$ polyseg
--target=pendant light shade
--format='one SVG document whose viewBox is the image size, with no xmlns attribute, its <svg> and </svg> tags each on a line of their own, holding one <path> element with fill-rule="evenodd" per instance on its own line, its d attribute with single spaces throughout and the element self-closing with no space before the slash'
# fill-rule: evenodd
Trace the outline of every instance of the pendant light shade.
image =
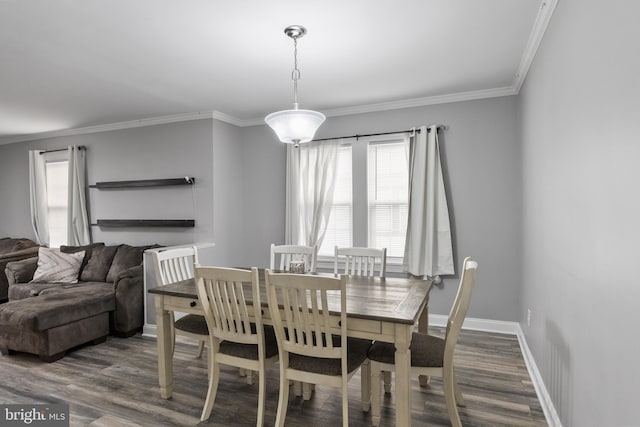
<svg viewBox="0 0 640 427">
<path fill-rule="evenodd" d="M 320 125 L 325 121 L 325 117 L 322 113 L 310 110 L 291 109 L 293 110 L 285 110 L 272 113 L 265 117 L 265 121 L 274 131 L 281 142 L 295 145 L 311 141 Z"/>
<path fill-rule="evenodd" d="M 303 26 L 292 25 L 286 28 L 285 33 L 288 37 L 292 38 L 294 42 L 294 68 L 292 73 L 292 77 L 294 85 L 294 98 L 293 109 L 278 111 L 270 114 L 265 117 L 265 121 L 274 131 L 281 142 L 297 145 L 303 143 L 313 140 L 315 133 L 326 118 L 322 113 L 310 110 L 299 109 L 297 97 L 297 85 L 300 78 L 300 70 L 298 69 L 297 54 L 297 39 L 305 35 L 307 31 Z"/>
</svg>

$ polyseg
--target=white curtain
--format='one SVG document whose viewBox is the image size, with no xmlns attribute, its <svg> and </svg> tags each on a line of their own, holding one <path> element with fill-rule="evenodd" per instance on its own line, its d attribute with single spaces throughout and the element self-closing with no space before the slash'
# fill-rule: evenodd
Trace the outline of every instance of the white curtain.
<svg viewBox="0 0 640 427">
<path fill-rule="evenodd" d="M 333 201 L 333 196 L 336 180 L 336 173 L 340 140 L 304 143 L 296 148 L 291 145 L 287 145 L 286 183 L 285 244 L 291 244 L 312 246 L 316 245 L 321 246 L 327 227 Z"/>
<path fill-rule="evenodd" d="M 49 245 L 48 207 L 45 161 L 40 150 L 31 150 L 29 153 L 29 171 L 30 199 L 31 221 L 37 243 L 41 245 Z"/>
<path fill-rule="evenodd" d="M 86 158 L 84 149 L 80 149 L 76 146 L 68 146 L 68 201 L 67 224 L 67 244 L 77 246 L 91 243 L 89 223 L 88 219 L 85 188 L 86 190 L 86 183 L 85 175 L 86 167 Z"/>
<path fill-rule="evenodd" d="M 416 276 L 424 276 L 440 282 L 440 275 L 455 274 L 449 214 L 444 185 L 439 149 L 437 127 L 432 125 L 429 129 L 424 125 L 410 140 L 409 159 L 409 210 L 404 260 L 405 270 Z"/>
</svg>

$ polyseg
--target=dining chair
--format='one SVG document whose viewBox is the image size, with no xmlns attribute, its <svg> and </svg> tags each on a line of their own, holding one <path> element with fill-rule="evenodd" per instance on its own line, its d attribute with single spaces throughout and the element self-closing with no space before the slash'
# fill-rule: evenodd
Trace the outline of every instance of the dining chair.
<svg viewBox="0 0 640 427">
<path fill-rule="evenodd" d="M 270 259 L 270 269 L 274 270 L 294 272 L 295 273 L 316 273 L 317 246 L 289 245 L 279 245 L 271 244 Z M 315 387 L 313 384 L 303 384 L 296 381 L 294 384 L 294 394 L 297 396 L 302 396 L 304 400 L 309 400 Z M 298 268 L 301 262 L 303 268 Z"/>
<path fill-rule="evenodd" d="M 335 277 L 280 273 L 276 273 L 266 270 L 266 281 L 269 309 L 277 338 L 280 360 L 280 390 L 275 426 L 284 427 L 289 397 L 289 380 L 341 388 L 342 393 L 342 410 L 343 426 L 348 426 L 348 381 L 365 360 L 370 341 L 347 337 L 346 294 L 346 276 Z M 329 294 L 333 298 L 339 296 L 340 321 L 329 315 Z M 332 308 L 337 313 L 335 304 Z"/>
<path fill-rule="evenodd" d="M 463 269 L 456 297 L 448 318 L 444 339 L 424 333 L 414 332 L 412 338 L 410 346 L 411 356 L 411 374 L 416 375 L 422 375 L 442 377 L 444 386 L 444 395 L 447 409 L 451 424 L 455 427 L 462 426 L 456 405 L 464 407 L 465 403 L 456 380 L 453 363 L 454 349 L 469 306 L 478 263 L 468 256 L 463 263 Z M 368 357 L 371 362 L 372 396 L 371 408 L 373 426 L 378 426 L 380 421 L 380 370 L 393 371 L 395 367 L 395 349 L 393 344 L 377 342 L 369 348 Z"/>
<path fill-rule="evenodd" d="M 293 271 L 300 273 L 316 272 L 317 246 L 287 245 L 279 245 L 271 244 L 270 257 L 270 269 L 284 271 Z M 299 263 L 304 263 L 302 271 L 295 271 Z M 279 263 L 276 261 L 279 256 Z"/>
<path fill-rule="evenodd" d="M 334 274 L 342 273 L 343 274 L 374 277 L 372 276 L 385 277 L 386 273 L 386 248 L 379 249 L 375 248 L 353 247 L 341 247 L 335 246 L 334 267 Z M 342 264 L 342 268 L 338 267 Z"/>
<path fill-rule="evenodd" d="M 208 366 L 210 371 L 207 395 L 200 421 L 206 421 L 210 416 L 216 398 L 221 364 L 232 366 L 258 372 L 259 379 L 258 412 L 256 426 L 261 427 L 264 422 L 266 387 L 266 368 L 278 361 L 278 346 L 273 328 L 269 326 L 264 327 L 262 321 L 258 272 L 257 267 L 250 270 L 196 266 L 195 273 L 197 294 L 202 305 L 209 332 Z M 251 283 L 251 304 L 247 305 L 243 283 Z M 254 313 L 253 322 L 250 321 L 250 313 Z"/>
<path fill-rule="evenodd" d="M 341 274 L 372 277 L 377 276 L 383 278 L 386 274 L 386 248 L 346 247 L 341 247 L 335 246 L 334 255 L 334 274 Z M 370 396 L 371 392 L 369 388 L 371 371 L 369 362 L 368 360 L 363 363 L 361 370 L 361 385 L 362 403 L 363 411 L 368 411 L 370 406 Z M 386 371 L 383 373 L 385 381 L 385 391 L 390 391 L 391 387 L 391 373 Z"/>
<path fill-rule="evenodd" d="M 193 266 L 198 263 L 197 256 L 197 251 L 195 247 L 189 247 L 185 248 L 179 248 L 169 249 L 162 251 L 152 252 L 153 259 L 157 281 L 159 285 L 165 285 L 176 282 L 193 278 L 194 276 L 194 270 Z M 208 332 L 206 322 L 203 316 L 194 314 L 188 314 L 176 320 L 173 312 L 170 312 L 171 335 L 172 341 L 171 345 L 173 354 L 175 347 L 175 336 L 179 335 L 191 338 L 198 342 L 197 358 L 201 358 L 205 342 L 208 338 Z"/>
</svg>

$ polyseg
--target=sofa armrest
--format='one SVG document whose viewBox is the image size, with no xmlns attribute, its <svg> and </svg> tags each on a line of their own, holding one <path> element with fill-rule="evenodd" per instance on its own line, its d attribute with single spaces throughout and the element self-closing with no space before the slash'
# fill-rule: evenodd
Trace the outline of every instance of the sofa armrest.
<svg viewBox="0 0 640 427">
<path fill-rule="evenodd" d="M 31 247 L 8 253 L 0 254 L 0 261 L 8 262 L 20 260 L 38 255 L 39 245 Z"/>
<path fill-rule="evenodd" d="M 121 272 L 114 283 L 115 303 L 115 309 L 112 328 L 118 333 L 124 335 L 129 335 L 140 329 L 143 325 L 144 308 L 143 287 L 143 267 L 140 265 L 128 269 Z"/>
<path fill-rule="evenodd" d="M 143 273 L 143 267 L 142 265 L 138 265 L 125 270 L 119 273 L 118 278 L 116 282 L 116 287 L 119 280 L 122 279 L 127 278 L 131 278 L 142 277 Z"/>
<path fill-rule="evenodd" d="M 6 264 L 5 271 L 9 286 L 15 285 L 21 283 L 26 283 L 32 280 L 34 274 L 37 268 L 38 256 L 24 259 L 17 261 L 11 261 Z"/>
</svg>

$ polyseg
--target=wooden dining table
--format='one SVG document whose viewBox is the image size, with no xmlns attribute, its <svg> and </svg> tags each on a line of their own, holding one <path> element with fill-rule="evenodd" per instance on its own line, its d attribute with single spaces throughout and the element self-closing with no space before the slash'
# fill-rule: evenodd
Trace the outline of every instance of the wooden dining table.
<svg viewBox="0 0 640 427">
<path fill-rule="evenodd" d="M 413 329 L 416 322 L 420 331 L 426 332 L 428 327 L 428 300 L 432 282 L 415 278 L 347 276 L 347 336 L 391 343 L 395 344 L 395 377 L 396 427 L 411 425 L 410 360 L 410 346 Z M 171 398 L 173 389 L 173 372 L 171 338 L 170 312 L 175 311 L 202 315 L 203 311 L 197 295 L 194 279 L 191 279 L 149 289 L 155 300 L 159 381 L 161 396 L 166 399 Z M 261 310 L 264 324 L 271 324 L 264 280 L 264 270 L 260 270 Z M 325 275 L 334 277 L 333 273 Z"/>
</svg>

